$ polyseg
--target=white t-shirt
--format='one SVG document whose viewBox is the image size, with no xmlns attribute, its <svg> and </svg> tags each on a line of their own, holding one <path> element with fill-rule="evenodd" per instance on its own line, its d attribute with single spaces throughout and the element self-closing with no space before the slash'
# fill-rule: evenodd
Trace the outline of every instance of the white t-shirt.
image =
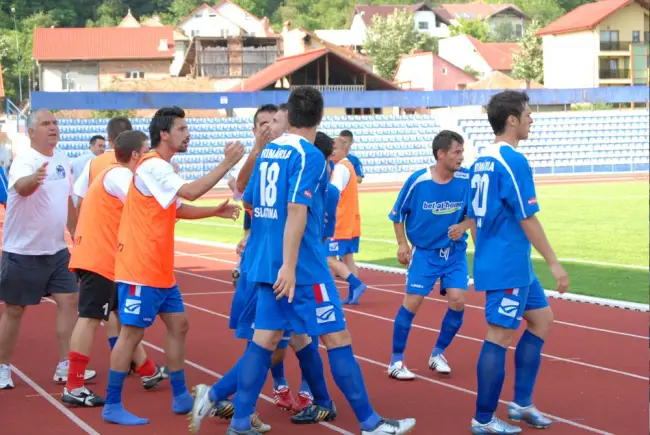
<svg viewBox="0 0 650 435">
<path fill-rule="evenodd" d="M 30 147 L 16 157 L 10 169 L 8 177 L 9 186 L 6 215 L 4 226 L 2 247 L 3 251 L 24 255 L 51 255 L 67 247 L 65 239 L 65 231 L 67 223 L 69 198 L 72 194 L 72 178 L 69 159 L 62 151 L 55 149 L 52 157 L 46 156 Z M 17 180 L 35 173 L 47 161 L 47 177 L 43 185 L 39 186 L 30 196 L 24 197 L 19 195 L 14 188 Z"/>
<path fill-rule="evenodd" d="M 346 188 L 350 180 L 351 176 L 349 169 L 344 164 L 337 163 L 334 168 L 331 179 L 331 183 L 341 192 Z"/>
<path fill-rule="evenodd" d="M 158 158 L 154 158 L 146 161 L 136 169 L 134 182 L 137 189 L 145 196 L 153 196 L 162 207 L 166 209 L 175 201 L 177 209 L 182 205 L 182 201 L 177 195 L 178 190 L 187 182 L 180 177 L 174 170 L 173 165 L 162 159 Z"/>
<path fill-rule="evenodd" d="M 119 166 L 108 171 L 104 177 L 103 186 L 106 192 L 113 196 L 118 198 L 124 205 L 126 198 L 126 196 L 131 185 L 133 174 L 127 167 Z"/>
<path fill-rule="evenodd" d="M 90 164 L 94 157 L 89 159 L 83 168 L 82 172 L 76 179 L 74 186 L 74 194 L 78 197 L 84 198 L 87 192 L 89 186 L 90 174 Z M 109 149 L 104 152 L 114 152 L 114 149 Z"/>
</svg>

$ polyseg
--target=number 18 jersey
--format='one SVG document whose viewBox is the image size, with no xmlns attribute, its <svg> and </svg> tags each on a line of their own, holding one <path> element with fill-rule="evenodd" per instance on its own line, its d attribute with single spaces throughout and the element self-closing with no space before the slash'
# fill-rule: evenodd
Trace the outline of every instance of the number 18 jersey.
<svg viewBox="0 0 650 435">
<path fill-rule="evenodd" d="M 247 278 L 253 282 L 273 284 L 283 263 L 283 241 L 288 212 L 288 204 L 295 203 L 307 206 L 307 221 L 300 245 L 296 270 L 296 285 L 307 285 L 323 283 L 331 276 L 322 252 L 322 237 L 328 179 L 324 155 L 320 150 L 301 136 L 290 134 L 285 134 L 264 148 L 256 162 L 255 168 L 243 196 L 244 201 L 252 206 L 251 231 L 246 250 L 248 269 Z"/>
<path fill-rule="evenodd" d="M 470 168 L 470 182 L 468 216 L 475 220 L 477 230 L 473 272 L 474 283 L 476 291 L 501 290 L 530 286 L 535 278 L 531 258 L 531 245 L 520 224 L 521 221 L 539 212 L 532 172 L 527 159 L 510 145 L 502 142 L 488 145 Z"/>
</svg>

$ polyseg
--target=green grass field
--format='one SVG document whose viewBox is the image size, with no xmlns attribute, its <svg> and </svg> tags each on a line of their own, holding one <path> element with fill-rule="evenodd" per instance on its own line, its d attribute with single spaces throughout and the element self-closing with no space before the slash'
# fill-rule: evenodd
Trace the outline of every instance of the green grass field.
<svg viewBox="0 0 650 435">
<path fill-rule="evenodd" d="M 648 304 L 649 294 L 648 279 L 649 223 L 648 182 L 617 182 L 607 183 L 548 185 L 540 185 L 537 189 L 541 211 L 539 215 L 556 254 L 562 259 L 571 281 L 570 293 L 580 294 Z M 362 220 L 362 239 L 357 261 L 400 267 L 395 258 L 396 248 L 392 223 L 386 218 L 397 196 L 397 191 L 388 193 L 362 193 L 360 197 Z M 237 244 L 243 233 L 240 221 L 237 224 L 219 219 L 210 219 L 196 222 L 178 221 L 176 236 Z M 535 269 L 545 289 L 554 289 L 555 283 L 545 263 L 537 253 L 533 251 Z M 196 201 L 197 205 L 217 204 L 216 200 Z M 470 269 L 472 264 L 472 246 L 470 246 Z"/>
</svg>

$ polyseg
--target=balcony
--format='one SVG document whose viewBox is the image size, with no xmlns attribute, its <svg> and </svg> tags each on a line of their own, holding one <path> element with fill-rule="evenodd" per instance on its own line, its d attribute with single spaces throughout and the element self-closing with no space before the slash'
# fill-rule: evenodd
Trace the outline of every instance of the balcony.
<svg viewBox="0 0 650 435">
<path fill-rule="evenodd" d="M 629 80 L 631 77 L 631 69 L 599 69 L 599 78 L 607 80 L 608 79 L 620 79 Z"/>
<path fill-rule="evenodd" d="M 600 40 L 600 51 L 623 51 L 630 52 L 631 41 L 604 41 Z"/>
</svg>

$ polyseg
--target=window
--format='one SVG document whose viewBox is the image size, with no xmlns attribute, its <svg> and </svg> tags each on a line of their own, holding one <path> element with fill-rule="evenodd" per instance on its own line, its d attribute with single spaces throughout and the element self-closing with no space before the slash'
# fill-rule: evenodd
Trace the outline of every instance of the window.
<svg viewBox="0 0 650 435">
<path fill-rule="evenodd" d="M 447 75 L 448 71 L 449 70 L 445 67 L 442 68 L 442 73 L 443 75 Z"/>
<path fill-rule="evenodd" d="M 130 79 L 143 79 L 144 77 L 144 72 L 140 71 L 127 71 L 125 74 L 125 78 Z"/>
<path fill-rule="evenodd" d="M 71 73 L 67 72 L 62 78 L 62 86 L 61 86 L 63 91 L 74 91 L 76 87 L 76 84 L 74 78 L 73 78 Z"/>
<path fill-rule="evenodd" d="M 193 37 L 200 36 L 200 31 L 198 30 L 191 30 L 190 34 L 192 38 Z"/>
<path fill-rule="evenodd" d="M 644 42 L 646 42 L 646 43 L 650 42 L 650 32 L 644 32 Z"/>
<path fill-rule="evenodd" d="M 221 37 L 227 38 L 229 35 L 228 29 L 221 29 L 220 34 L 221 32 Z"/>
<path fill-rule="evenodd" d="M 523 26 L 520 24 L 516 24 L 515 27 L 515 37 L 517 38 L 521 38 L 523 35 Z"/>
<path fill-rule="evenodd" d="M 633 31 L 632 34 L 632 42 L 636 43 L 640 42 L 640 31 Z"/>
<path fill-rule="evenodd" d="M 429 23 L 425 21 L 419 21 L 418 24 L 418 29 L 423 30 L 428 30 L 429 28 Z"/>
</svg>

